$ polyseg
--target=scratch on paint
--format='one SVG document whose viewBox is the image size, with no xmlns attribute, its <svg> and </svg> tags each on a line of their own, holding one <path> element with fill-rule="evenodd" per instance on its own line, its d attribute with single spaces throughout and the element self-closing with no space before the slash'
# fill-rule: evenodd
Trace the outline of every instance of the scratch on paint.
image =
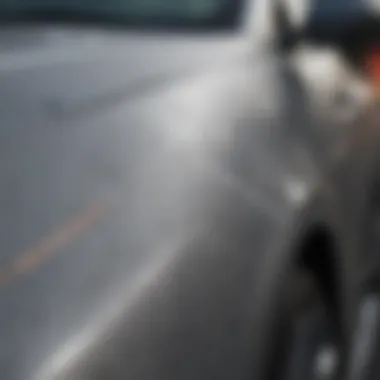
<svg viewBox="0 0 380 380">
<path fill-rule="evenodd" d="M 93 226 L 96 222 L 100 220 L 105 213 L 107 206 L 106 202 L 98 202 L 92 204 L 81 213 L 72 218 L 66 223 L 59 227 L 50 234 L 44 237 L 34 245 L 22 252 L 16 255 L 14 260 L 6 267 L 0 267 L 0 288 L 13 283 L 17 278 L 25 276 L 35 271 L 56 254 L 61 249 L 73 243 L 78 238 Z"/>
</svg>

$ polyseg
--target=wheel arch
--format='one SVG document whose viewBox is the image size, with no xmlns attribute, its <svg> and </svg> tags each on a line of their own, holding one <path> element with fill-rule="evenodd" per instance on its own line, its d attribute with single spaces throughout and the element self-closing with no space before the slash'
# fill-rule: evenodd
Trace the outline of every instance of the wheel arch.
<svg viewBox="0 0 380 380">
<path fill-rule="evenodd" d="M 295 251 L 295 265 L 312 273 L 319 285 L 325 298 L 338 319 L 343 319 L 341 314 L 344 306 L 342 305 L 341 282 L 340 276 L 342 269 L 340 263 L 342 253 L 333 230 L 331 227 L 324 223 L 317 223 L 308 227 Z"/>
</svg>

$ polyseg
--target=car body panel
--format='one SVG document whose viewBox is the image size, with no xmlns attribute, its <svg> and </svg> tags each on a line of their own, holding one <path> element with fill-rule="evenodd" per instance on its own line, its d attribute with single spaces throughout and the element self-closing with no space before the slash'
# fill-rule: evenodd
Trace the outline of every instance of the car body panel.
<svg viewBox="0 0 380 380">
<path fill-rule="evenodd" d="M 14 26 L 0 32 L 0 86 L 2 93 L 0 139 L 1 204 L 0 233 L 2 237 L 0 315 L 0 377 L 8 380 L 87 379 L 248 379 L 256 369 L 251 356 L 258 357 L 261 329 L 283 272 L 293 257 L 295 241 L 314 223 L 326 223 L 346 248 L 358 213 L 364 213 L 365 204 L 349 213 L 345 210 L 357 200 L 353 191 L 339 198 L 346 186 L 357 186 L 364 178 L 347 165 L 360 165 L 366 144 L 337 155 L 342 139 L 331 137 L 331 127 L 317 118 L 296 70 L 273 51 L 255 51 L 247 40 L 239 36 L 173 37 L 87 28 L 40 26 Z M 347 274 L 357 264 L 354 250 L 345 250 L 339 257 Z"/>
</svg>

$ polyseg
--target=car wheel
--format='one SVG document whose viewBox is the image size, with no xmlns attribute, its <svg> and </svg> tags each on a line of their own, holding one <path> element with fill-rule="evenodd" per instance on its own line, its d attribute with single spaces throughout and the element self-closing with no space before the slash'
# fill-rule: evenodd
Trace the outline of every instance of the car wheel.
<svg viewBox="0 0 380 380">
<path fill-rule="evenodd" d="M 348 362 L 348 369 L 346 378 L 349 380 L 375 380 L 379 378 L 380 365 L 379 364 L 380 354 L 379 356 L 380 342 L 380 289 L 377 283 L 375 287 L 369 286 L 365 291 L 361 298 L 358 309 L 358 317 L 350 356 Z"/>
<path fill-rule="evenodd" d="M 336 379 L 340 370 L 340 363 L 342 356 L 341 344 L 337 332 L 336 319 L 329 305 L 329 301 L 324 295 L 321 287 L 315 276 L 309 271 L 301 269 L 295 269 L 284 289 L 280 302 L 281 304 L 277 320 L 277 333 L 275 337 L 274 358 L 272 362 L 269 378 L 273 380 L 329 380 Z"/>
</svg>

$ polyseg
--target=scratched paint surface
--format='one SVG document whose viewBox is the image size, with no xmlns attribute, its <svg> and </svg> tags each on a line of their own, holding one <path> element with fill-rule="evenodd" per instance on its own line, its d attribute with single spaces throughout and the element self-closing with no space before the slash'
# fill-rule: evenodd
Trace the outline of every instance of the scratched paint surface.
<svg viewBox="0 0 380 380">
<path fill-rule="evenodd" d="M 101 116 L 66 120 L 40 113 L 38 108 L 30 102 L 30 94 L 18 92 L 15 84 L 8 98 L 11 103 L 15 96 L 29 105 L 24 116 L 2 103 L 0 109 L 8 123 L 0 129 L 0 142 L 4 144 L 0 152 L 0 176 L 5 185 L 0 188 L 0 203 L 3 212 L 0 218 L 0 333 L 2 340 L 0 347 L 0 379 L 31 379 L 58 349 L 63 347 L 66 341 L 77 334 L 95 317 L 104 310 L 104 306 L 125 283 L 126 288 L 140 269 L 146 265 L 160 244 L 158 237 L 167 237 L 167 230 L 174 234 L 178 225 L 171 206 L 177 203 L 191 206 L 191 199 L 181 199 L 181 185 L 190 190 L 191 178 L 188 172 L 176 173 L 176 167 L 183 155 L 175 153 L 159 129 L 129 127 L 130 122 L 146 126 L 147 115 L 143 105 L 123 106 Z M 20 78 L 20 91 L 35 81 L 25 72 Z M 0 74 L 0 86 L 9 83 Z M 139 149 L 139 144 L 149 149 L 148 155 L 144 148 Z M 27 125 L 23 121 L 25 116 L 31 122 Z M 124 121 L 127 112 L 129 124 Z M 146 144 L 153 139 L 156 144 Z"/>
<path fill-rule="evenodd" d="M 0 268 L 0 287 L 4 287 L 18 280 L 19 277 L 26 276 L 36 270 L 46 262 L 51 257 L 62 249 L 68 246 L 94 225 L 101 217 L 104 213 L 106 206 L 100 203 L 92 205 L 86 210 L 71 220 L 65 225 L 59 227 L 50 234 L 42 238 L 37 244 L 15 256 L 14 260 L 6 267 Z"/>
<path fill-rule="evenodd" d="M 152 240 L 157 234 L 153 229 L 142 231 L 138 228 L 150 216 L 141 214 L 136 200 L 139 195 L 133 184 L 136 180 L 166 175 L 153 161 L 165 155 L 159 138 L 150 160 L 144 159 L 145 152 L 136 150 L 136 142 L 148 139 L 147 131 L 127 128 L 123 121 L 124 109 L 116 111 L 97 122 L 84 120 L 73 126 L 54 119 L 46 124 L 46 115 L 40 114 L 31 105 L 28 111 L 29 125 L 23 124 L 24 116 L 1 104 L 3 115 L 9 122 L 0 131 L 2 146 L 0 154 L 0 173 L 4 186 L 0 187 L 0 202 L 2 209 L 0 220 L 0 333 L 2 340 L 0 347 L 0 379 L 13 379 L 28 378 L 39 371 L 38 366 L 81 329 L 103 306 L 103 302 L 112 296 L 115 288 L 132 277 L 147 257 L 140 254 L 152 251 L 152 241 L 144 239 L 146 246 L 141 245 L 143 232 Z M 152 212 L 157 207 L 169 208 L 159 200 L 160 195 L 146 187 Z M 138 173 L 131 171 L 131 164 L 139 166 Z M 7 82 L 0 75 L 0 84 L 5 86 Z M 9 99 L 16 96 L 15 85 Z"/>
<path fill-rule="evenodd" d="M 213 248 L 205 257 L 196 249 L 186 250 L 177 248 L 178 241 L 191 247 L 199 241 L 192 234 L 197 229 L 214 244 L 222 230 L 214 226 L 214 219 L 220 219 L 228 241 L 229 233 L 240 235 L 239 222 L 248 220 L 246 226 L 256 225 L 255 247 L 263 247 L 272 236 L 271 222 L 276 218 L 287 195 L 282 186 L 288 177 L 285 156 L 294 162 L 290 151 L 293 128 L 275 138 L 271 126 L 246 130 L 246 121 L 234 114 L 241 111 L 231 106 L 231 95 L 250 80 L 249 91 L 244 92 L 245 106 L 251 110 L 251 98 L 261 100 L 255 105 L 260 119 L 276 108 L 276 80 L 271 75 L 271 64 L 254 63 L 255 74 L 235 71 L 232 57 L 242 49 L 239 44 L 218 41 L 203 43 L 173 39 L 164 48 L 154 40 L 149 43 L 102 35 L 99 42 L 105 51 L 99 51 L 92 45 L 81 51 L 83 41 L 73 33 L 67 39 L 34 51 L 30 60 L 14 51 L 0 59 L 0 113 L 2 120 L 0 130 L 0 380 L 52 380 L 38 376 L 51 359 L 60 358 L 68 340 L 81 343 L 82 332 L 102 314 L 117 294 L 122 307 L 132 290 L 139 286 L 141 276 L 149 281 L 159 278 L 158 293 L 170 288 L 173 319 L 177 303 L 176 290 L 160 271 L 166 265 L 165 258 L 170 257 L 168 266 L 176 262 L 181 269 L 172 274 L 179 282 L 183 273 L 188 279 L 182 291 L 208 288 L 196 279 L 201 268 L 203 281 L 209 285 L 209 273 L 215 273 L 213 286 L 199 299 L 189 296 L 205 318 L 201 320 L 194 314 L 195 323 L 211 319 L 220 296 L 225 312 L 235 310 L 235 306 L 244 307 L 245 299 L 233 296 L 233 292 L 243 294 L 251 280 L 251 267 L 234 260 L 230 265 L 217 266 Z M 199 68 L 211 59 L 219 63 L 225 58 L 227 75 L 188 73 L 189 66 Z M 231 120 L 235 115 L 243 128 L 234 137 Z M 225 280 L 232 274 L 237 287 L 230 287 Z M 205 107 L 211 98 L 223 108 Z M 165 298 L 159 307 L 165 323 Z M 246 254 L 241 260 L 251 263 L 253 256 Z M 274 147 L 279 157 L 265 154 Z M 135 319 L 128 323 L 129 334 L 133 331 Z M 229 251 L 225 249 L 223 262 L 227 264 Z M 101 331 L 109 324 L 107 320 L 97 329 Z M 296 169 L 302 171 L 309 166 L 299 165 Z M 216 325 L 211 335 L 219 336 Z M 243 142 L 241 151 L 233 146 Z M 192 265 L 191 273 L 187 273 L 189 261 Z M 226 321 L 231 317 L 222 311 Z M 251 141 L 260 141 L 253 148 Z M 138 328 L 145 328 L 143 319 Z M 159 320 L 156 332 L 161 332 Z"/>
</svg>

